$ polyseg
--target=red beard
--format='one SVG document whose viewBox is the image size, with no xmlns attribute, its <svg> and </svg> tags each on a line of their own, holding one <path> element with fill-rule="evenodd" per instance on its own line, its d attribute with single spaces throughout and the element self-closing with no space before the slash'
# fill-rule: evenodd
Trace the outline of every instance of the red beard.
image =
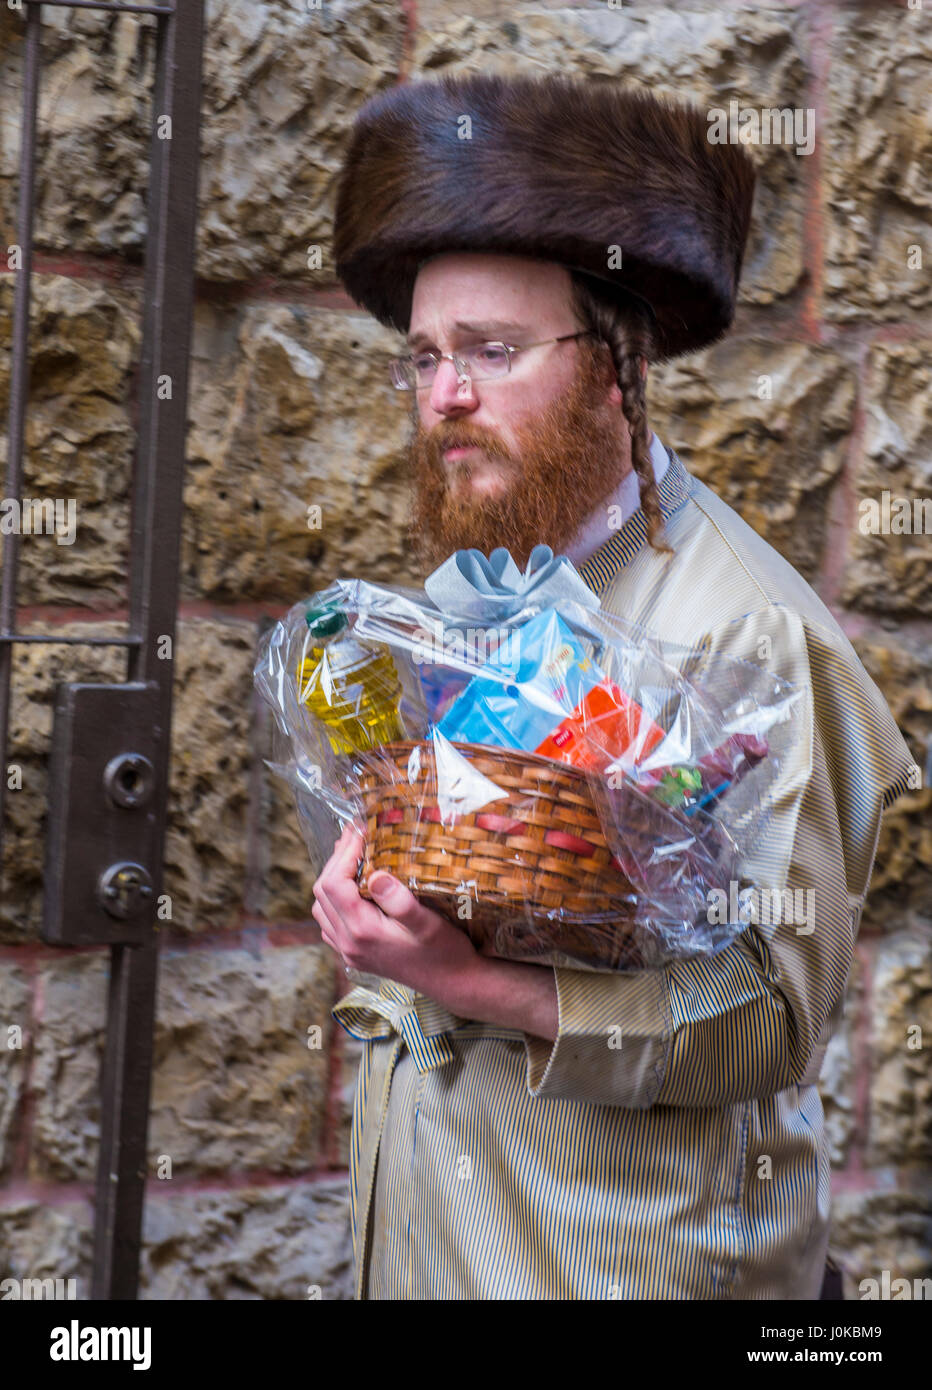
<svg viewBox="0 0 932 1390">
<path fill-rule="evenodd" d="M 517 450 L 512 454 L 494 433 L 472 423 L 469 417 L 443 419 L 428 434 L 416 417 L 408 447 L 415 489 L 407 540 L 429 573 L 456 549 L 475 547 L 487 555 L 498 546 L 507 547 L 519 568 L 523 568 L 535 544 L 545 543 L 558 555 L 601 503 L 606 503 L 630 468 L 630 446 L 623 416 L 603 403 L 606 390 L 604 367 L 582 343 L 578 374 L 564 393 L 552 401 L 544 413 L 516 428 Z M 468 482 L 471 457 L 445 464 L 442 455 L 447 448 L 479 446 L 488 458 L 505 461 L 505 490 L 493 496 L 474 492 Z M 451 490 L 450 481 L 462 472 L 464 485 Z M 507 382 L 492 389 L 507 391 Z"/>
</svg>

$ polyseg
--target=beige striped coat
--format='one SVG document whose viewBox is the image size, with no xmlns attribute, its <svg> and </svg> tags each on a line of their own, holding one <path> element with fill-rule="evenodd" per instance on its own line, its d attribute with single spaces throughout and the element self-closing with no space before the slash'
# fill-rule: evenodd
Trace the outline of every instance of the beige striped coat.
<svg viewBox="0 0 932 1390">
<path fill-rule="evenodd" d="M 794 569 L 672 453 L 659 495 L 672 557 L 649 548 L 640 509 L 579 568 L 608 610 L 648 626 L 667 640 L 756 661 L 769 649 L 768 667 L 807 690 L 803 734 L 781 779 L 782 793 L 766 842 L 752 852 L 754 882 L 812 892 L 816 923 L 808 934 L 785 922 L 765 936 L 753 926 L 715 956 L 628 975 L 553 968 L 559 1004 L 559 1034 L 555 1042 L 455 1016 L 409 989 L 384 980 L 378 993 L 357 986 L 332 1011 L 343 1029 L 365 1042 L 355 1096 L 349 1165 L 357 1298 L 618 1299 L 818 1299 L 828 1238 L 830 1171 L 823 1111 L 816 1084 L 826 1047 L 839 1022 L 883 809 L 909 785 L 914 763 L 887 705 L 829 611 Z M 613 1051 L 607 1041 L 620 1024 L 622 1047 Z"/>
</svg>

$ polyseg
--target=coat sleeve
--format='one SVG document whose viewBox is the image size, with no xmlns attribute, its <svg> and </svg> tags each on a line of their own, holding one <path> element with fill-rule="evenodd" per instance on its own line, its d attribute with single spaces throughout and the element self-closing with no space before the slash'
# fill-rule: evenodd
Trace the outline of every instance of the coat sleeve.
<svg viewBox="0 0 932 1390">
<path fill-rule="evenodd" d="M 760 888 L 786 888 L 811 909 L 811 925 L 794 912 L 792 921 L 760 927 L 753 924 L 720 953 L 641 972 L 612 974 L 554 968 L 559 1014 L 558 1037 L 552 1042 L 525 1034 L 529 1094 L 636 1108 L 658 1105 L 715 1106 L 768 1095 L 816 1080 L 827 1043 L 840 1017 L 860 916 L 871 873 L 883 809 L 907 786 L 913 760 L 882 696 L 851 649 L 833 633 L 777 604 L 710 631 L 700 646 L 760 663 L 765 650 L 768 669 L 806 689 L 806 712 L 794 750 L 781 767 L 765 844 L 752 851 L 750 879 Z"/>
</svg>

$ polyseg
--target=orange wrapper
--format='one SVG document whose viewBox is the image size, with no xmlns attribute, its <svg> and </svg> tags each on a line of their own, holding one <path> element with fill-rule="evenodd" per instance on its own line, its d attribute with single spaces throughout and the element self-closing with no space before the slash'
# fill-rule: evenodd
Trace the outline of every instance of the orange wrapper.
<svg viewBox="0 0 932 1390">
<path fill-rule="evenodd" d="M 591 689 L 580 703 L 534 751 L 553 760 L 585 769 L 597 770 L 608 756 L 609 760 L 625 752 L 637 739 L 644 739 L 639 758 L 652 751 L 664 736 L 664 731 L 631 699 L 611 680 L 606 679 Z"/>
</svg>

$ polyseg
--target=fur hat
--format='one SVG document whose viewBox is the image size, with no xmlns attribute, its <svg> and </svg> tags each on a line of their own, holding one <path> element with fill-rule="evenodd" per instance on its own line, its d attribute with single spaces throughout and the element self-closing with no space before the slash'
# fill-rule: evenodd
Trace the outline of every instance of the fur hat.
<svg viewBox="0 0 932 1390">
<path fill-rule="evenodd" d="M 334 248 L 337 272 L 350 296 L 388 327 L 408 332 L 415 278 L 425 258 L 455 250 L 513 254 L 559 262 L 648 302 L 655 318 L 656 359 L 661 361 L 718 340 L 731 326 L 755 183 L 755 166 L 744 146 L 709 143 L 708 122 L 700 110 L 612 80 L 466 74 L 400 84 L 368 100 L 356 118 L 337 191 Z"/>
</svg>

